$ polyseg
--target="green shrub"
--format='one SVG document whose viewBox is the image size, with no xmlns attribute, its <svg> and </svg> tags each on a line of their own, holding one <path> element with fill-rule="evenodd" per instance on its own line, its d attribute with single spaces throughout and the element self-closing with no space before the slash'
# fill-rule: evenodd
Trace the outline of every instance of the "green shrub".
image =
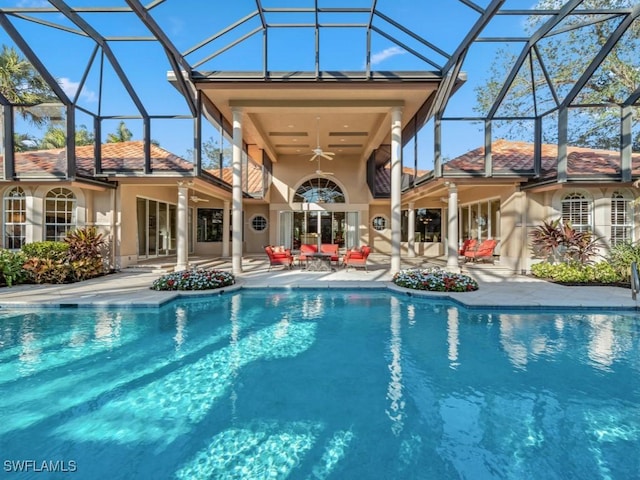
<svg viewBox="0 0 640 480">
<path fill-rule="evenodd" d="M 22 252 L 15 252 L 4 249 L 0 249 L 0 285 L 6 285 L 10 287 L 15 284 L 23 282 L 27 277 L 27 273 L 23 268 L 26 258 Z"/>
<path fill-rule="evenodd" d="M 640 244 L 635 245 L 630 242 L 623 242 L 612 247 L 608 256 L 608 261 L 621 278 L 627 281 L 630 281 L 631 271 L 631 266 L 632 262 L 636 262 L 639 267 L 640 265 Z"/>
<path fill-rule="evenodd" d="M 57 260 L 65 260 L 69 247 L 68 243 L 53 241 L 42 241 L 38 242 L 28 243 L 23 245 L 21 250 L 27 258 L 33 258 Z"/>
<path fill-rule="evenodd" d="M 601 262 L 591 265 L 586 265 L 575 262 L 554 264 L 547 262 L 543 262 L 532 265 L 531 269 L 532 273 L 536 277 L 564 283 L 601 283 L 608 284 L 621 282 L 622 278 L 609 262 Z"/>
</svg>

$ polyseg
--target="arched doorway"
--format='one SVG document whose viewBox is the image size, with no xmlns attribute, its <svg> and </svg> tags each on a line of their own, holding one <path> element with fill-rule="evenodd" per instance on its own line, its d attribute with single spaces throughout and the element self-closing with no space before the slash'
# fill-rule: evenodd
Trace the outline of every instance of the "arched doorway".
<svg viewBox="0 0 640 480">
<path fill-rule="evenodd" d="M 358 245 L 358 212 L 347 211 L 346 197 L 341 187 L 333 180 L 324 176 L 318 176 L 305 181 L 296 189 L 292 203 L 299 207 L 290 212 L 281 212 L 281 237 L 286 245 L 290 239 L 291 246 L 295 249 L 299 248 L 301 244 L 336 244 L 340 247 L 350 247 Z"/>
</svg>

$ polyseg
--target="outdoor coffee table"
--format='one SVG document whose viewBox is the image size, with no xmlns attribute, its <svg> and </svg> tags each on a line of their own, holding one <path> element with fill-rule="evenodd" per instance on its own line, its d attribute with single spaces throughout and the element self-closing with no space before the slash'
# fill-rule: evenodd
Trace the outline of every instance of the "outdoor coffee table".
<svg viewBox="0 0 640 480">
<path fill-rule="evenodd" d="M 317 253 L 312 254 L 306 254 L 306 265 L 305 270 L 310 271 L 332 271 L 331 260 L 332 254 Z"/>
</svg>

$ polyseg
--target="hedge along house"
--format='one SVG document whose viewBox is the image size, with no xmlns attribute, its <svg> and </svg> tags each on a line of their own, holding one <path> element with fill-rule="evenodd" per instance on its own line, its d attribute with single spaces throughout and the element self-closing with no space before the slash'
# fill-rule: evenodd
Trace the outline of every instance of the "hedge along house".
<svg viewBox="0 0 640 480">
<path fill-rule="evenodd" d="M 128 0 L 125 7 L 72 7 L 59 0 L 46 8 L 0 7 L 0 22 L 8 42 L 21 51 L 52 91 L 47 103 L 33 105 L 3 97 L 3 229 L 5 246 L 15 246 L 16 235 L 7 235 L 18 219 L 26 242 L 45 238 L 48 229 L 60 234 L 70 223 L 98 225 L 112 240 L 114 264 L 122 266 L 152 256 L 177 254 L 177 268 L 186 268 L 190 253 L 231 256 L 234 273 L 242 270 L 242 254 L 260 252 L 265 243 L 291 245 L 313 242 L 335 242 L 347 247 L 366 243 L 391 257 L 391 270 L 399 270 L 401 255 L 446 255 L 448 268 L 458 269 L 457 248 L 461 239 L 472 233 L 499 237 L 501 260 L 515 269 L 523 268 L 525 234 L 516 222 L 506 223 L 507 213 L 518 209 L 515 195 L 497 192 L 531 188 L 542 170 L 542 140 L 551 130 L 557 148 L 554 156 L 556 189 L 575 182 L 567 168 L 572 115 L 584 109 L 615 108 L 621 112 L 617 123 L 619 176 L 606 178 L 622 187 L 630 186 L 634 123 L 640 90 L 622 92 L 597 104 L 581 104 L 581 94 L 620 40 L 633 32 L 640 10 L 639 5 L 591 8 L 579 0 L 561 2 L 557 9 L 515 8 L 515 1 L 488 1 L 483 5 L 457 0 L 421 6 L 407 0 L 362 2 L 336 8 L 325 2 L 303 2 L 295 8 L 256 1 L 231 6 L 182 4 L 177 11 L 170 2 L 153 2 L 147 6 Z M 453 116 L 448 109 L 473 77 L 473 54 L 478 45 L 516 43 L 519 49 L 486 113 L 480 116 Z M 66 133 L 55 173 L 23 171 L 15 137 L 22 112 L 47 107 L 56 114 L 50 116 Z M 593 54 L 568 84 L 554 85 L 548 61 L 540 52 L 546 42 L 601 23 L 609 25 L 594 42 Z M 530 126 L 533 153 L 528 171 L 501 172 L 492 161 L 502 123 L 523 122 Z M 445 134 L 448 124 L 481 123 L 482 165 L 471 172 L 446 161 L 448 148 L 463 138 Z M 105 139 L 109 126 L 124 119 L 138 128 L 141 138 L 134 166 L 110 169 Z M 51 60 L 42 44 L 48 35 L 60 42 L 68 36 L 83 39 L 86 55 L 74 44 L 75 58 Z M 154 160 L 154 138 L 162 145 L 179 137 L 186 141 L 187 151 L 165 169 Z M 501 107 L 511 102 L 512 86 L 522 88 L 521 78 L 534 79 L 523 111 L 505 114 Z M 495 36 L 505 18 L 535 19 L 527 35 Z M 139 59 L 143 54 L 164 60 L 168 78 L 146 71 L 137 84 Z M 77 153 L 76 135 L 81 124 L 91 125 L 91 154 Z M 376 69 L 377 51 L 395 58 L 396 68 Z M 180 100 L 179 114 L 157 113 L 158 105 L 169 106 L 172 95 Z M 179 17 L 192 27 L 188 35 L 168 34 Z M 47 202 L 67 208 L 48 223 Z M 434 38 L 435 27 L 448 21 L 457 28 Z M 526 226 L 538 215 L 555 214 L 547 204 L 527 217 Z M 58 79 L 71 77 L 79 83 L 71 94 Z M 161 84 L 174 86 L 160 96 L 148 94 Z M 163 131 L 160 124 L 170 121 L 188 125 Z M 107 76 L 121 91 L 108 97 Z M 119 112 L 121 98 L 128 98 L 130 111 Z M 98 105 L 92 105 L 90 92 L 100 92 Z M 401 12 L 403 20 L 392 19 L 385 11 Z M 107 27 L 97 17 L 119 20 Z M 206 141 L 215 135 L 219 139 L 213 149 Z M 288 43 L 280 32 L 293 32 Z M 46 35 L 33 35 L 34 26 Z M 90 162 L 80 169 L 82 158 Z"/>
</svg>

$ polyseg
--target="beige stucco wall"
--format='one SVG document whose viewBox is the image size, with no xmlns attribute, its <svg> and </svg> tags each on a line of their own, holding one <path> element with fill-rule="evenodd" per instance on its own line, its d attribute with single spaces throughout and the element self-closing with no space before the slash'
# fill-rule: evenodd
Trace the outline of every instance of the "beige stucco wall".
<svg viewBox="0 0 640 480">
<path fill-rule="evenodd" d="M 339 186 L 345 195 L 346 204 L 302 204 L 293 202 L 294 194 L 297 188 L 309 179 L 318 178 L 315 172 L 318 167 L 316 162 L 310 162 L 307 155 L 281 157 L 273 166 L 273 181 L 269 197 L 270 205 L 268 206 L 269 226 L 268 242 L 272 244 L 282 243 L 279 230 L 279 216 L 282 211 L 318 210 L 358 212 L 360 220 L 359 231 L 360 244 L 369 244 L 370 234 L 369 227 L 371 215 L 369 205 L 372 199 L 366 180 L 366 163 L 358 161 L 356 157 L 343 156 L 337 153 L 333 161 L 322 160 L 321 165 L 322 171 L 329 171 L 333 173 L 329 178 Z"/>
<path fill-rule="evenodd" d="M 271 243 L 270 237 L 277 229 L 278 224 L 276 219 L 272 219 L 270 215 L 269 206 L 264 204 L 255 204 L 245 203 L 244 208 L 244 251 L 247 253 L 264 253 L 263 247 Z M 252 220 L 257 214 L 267 219 L 267 228 L 260 232 L 255 231 L 251 226 Z"/>
</svg>

